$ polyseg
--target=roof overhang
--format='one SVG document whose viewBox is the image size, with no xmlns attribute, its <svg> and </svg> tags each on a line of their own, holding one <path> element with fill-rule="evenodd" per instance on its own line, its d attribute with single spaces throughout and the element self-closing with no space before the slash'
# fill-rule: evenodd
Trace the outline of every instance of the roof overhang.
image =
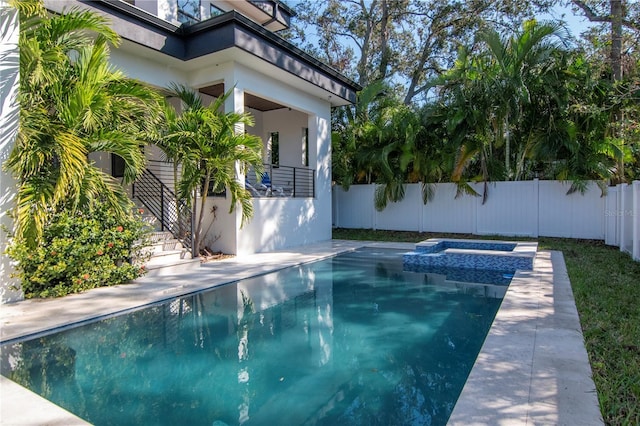
<svg viewBox="0 0 640 426">
<path fill-rule="evenodd" d="M 132 50 L 145 50 L 144 55 L 186 70 L 193 70 L 215 56 L 217 61 L 225 57 L 251 67 L 270 65 L 274 74 L 283 73 L 298 77 L 287 81 L 296 87 L 313 86 L 311 91 L 317 96 L 330 100 L 333 106 L 352 104 L 356 101 L 356 92 L 362 89 L 359 85 L 332 68 L 306 53 L 280 37 L 235 11 L 231 11 L 208 20 L 189 26 L 182 26 L 168 22 L 120 0 L 45 0 L 46 7 L 52 11 L 60 13 L 80 4 L 84 7 L 108 15 L 114 29 L 124 40 L 123 47 Z"/>
</svg>

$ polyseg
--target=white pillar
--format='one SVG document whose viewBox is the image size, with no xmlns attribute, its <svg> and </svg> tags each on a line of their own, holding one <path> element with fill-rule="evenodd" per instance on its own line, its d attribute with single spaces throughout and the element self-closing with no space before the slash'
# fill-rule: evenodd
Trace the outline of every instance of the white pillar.
<svg viewBox="0 0 640 426">
<path fill-rule="evenodd" d="M 222 215 L 228 216 L 226 226 L 219 231 L 221 236 L 224 234 L 224 244 L 225 248 L 222 251 L 239 255 L 245 254 L 245 248 L 240 242 L 242 230 L 240 227 L 242 223 L 242 213 L 240 205 L 236 205 L 233 213 L 227 215 L 227 211 L 219 211 L 218 216 L 220 219 Z M 224 76 L 224 87 L 225 93 L 231 90 L 229 97 L 225 100 L 224 109 L 225 113 L 231 112 L 244 113 L 244 88 L 239 86 L 234 68 Z M 239 163 L 236 163 L 236 177 L 240 182 L 244 183 L 245 175 Z M 243 124 L 238 124 L 234 130 L 238 133 L 243 133 L 245 129 Z M 227 202 L 231 202 L 230 197 L 227 197 Z"/>
<path fill-rule="evenodd" d="M 331 182 L 332 178 L 331 161 L 331 112 L 330 105 L 327 101 L 323 107 L 318 109 L 316 114 L 308 114 L 309 144 L 310 153 L 309 162 L 311 168 L 316 168 L 315 183 L 315 199 L 313 205 L 316 212 L 315 217 L 317 228 L 323 234 L 318 236 L 318 240 L 330 240 L 332 228 L 332 194 Z M 315 143 L 315 150 L 313 147 Z"/>
<path fill-rule="evenodd" d="M 16 98 L 19 82 L 19 50 L 18 46 L 19 28 L 19 21 L 17 11 L 9 6 L 5 0 L 0 0 L 0 14 L 2 21 L 0 37 L 0 84 L 1 88 L 0 93 L 0 163 L 4 164 L 14 146 L 19 124 L 19 106 Z M 4 231 L 0 229 L 0 303 L 4 303 L 23 299 L 23 292 L 12 289 L 19 282 L 10 276 L 14 271 L 11 259 L 4 254 L 8 241 L 8 237 Z M 13 229 L 13 222 L 7 213 L 14 208 L 16 190 L 16 182 L 11 175 L 0 168 L 0 223 L 8 229 Z"/>
</svg>

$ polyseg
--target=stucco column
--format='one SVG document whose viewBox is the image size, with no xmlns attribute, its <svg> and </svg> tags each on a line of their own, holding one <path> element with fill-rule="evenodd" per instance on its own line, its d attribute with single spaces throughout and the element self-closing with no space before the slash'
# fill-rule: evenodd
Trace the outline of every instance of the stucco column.
<svg viewBox="0 0 640 426">
<path fill-rule="evenodd" d="M 226 101 L 224 107 L 226 112 L 234 112 L 240 114 L 244 113 L 244 90 L 238 87 L 234 87 L 225 81 L 225 90 L 228 91 L 232 88 L 232 92 Z M 236 166 L 236 177 L 240 182 L 244 182 L 244 176 L 245 174 L 240 165 L 239 162 Z M 235 127 L 236 134 L 241 134 L 245 132 L 245 125 L 239 122 Z"/>
<path fill-rule="evenodd" d="M 19 84 L 19 50 L 18 46 L 19 28 L 19 21 L 17 11 L 9 6 L 5 0 L 0 0 L 0 16 L 3 23 L 0 38 L 0 103 L 0 163 L 4 164 L 14 146 L 19 124 L 19 106 L 16 98 Z M 0 230 L 0 303 L 20 300 L 24 297 L 21 291 L 14 290 L 10 287 L 17 285 L 18 281 L 10 276 L 15 271 L 11 259 L 4 254 L 8 241 L 8 237 L 5 231 Z M 13 222 L 8 213 L 14 206 L 16 191 L 16 183 L 11 174 L 7 173 L 1 167 L 0 174 L 0 224 L 7 229 L 13 229 Z"/>
<path fill-rule="evenodd" d="M 331 162 L 331 114 L 330 105 L 326 102 L 326 107 L 321 110 L 315 115 L 309 115 L 308 122 L 311 155 L 309 159 L 311 164 L 317 164 L 315 180 L 315 192 L 317 216 L 319 222 L 317 226 L 326 233 L 322 239 L 328 240 L 331 239 L 332 220 L 332 194 L 331 181 L 332 177 Z M 312 148 L 315 142 L 315 150 Z"/>
<path fill-rule="evenodd" d="M 226 253 L 235 254 L 243 254 L 238 252 L 238 245 L 239 235 L 242 231 L 240 227 L 242 220 L 242 213 L 239 205 L 234 206 L 235 210 L 230 214 L 229 211 L 231 200 L 228 195 L 223 208 L 219 208 L 217 212 L 217 218 L 212 230 L 213 235 L 219 237 L 215 244 L 216 248 Z M 231 112 L 244 113 L 244 89 L 238 85 L 233 70 L 229 70 L 224 79 L 225 92 L 232 91 L 224 104 L 224 109 L 225 113 Z M 245 176 L 240 164 L 236 163 L 236 179 L 240 182 L 244 183 Z M 244 133 L 244 125 L 237 125 L 235 130 L 239 133 Z"/>
</svg>

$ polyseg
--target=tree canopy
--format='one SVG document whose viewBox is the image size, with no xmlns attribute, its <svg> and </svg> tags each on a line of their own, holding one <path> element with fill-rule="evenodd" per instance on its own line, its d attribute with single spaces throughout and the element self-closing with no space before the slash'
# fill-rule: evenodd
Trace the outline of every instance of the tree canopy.
<svg viewBox="0 0 640 426">
<path fill-rule="evenodd" d="M 583 189 L 587 180 L 598 180 L 604 189 L 607 183 L 625 182 L 639 177 L 639 103 L 638 2 L 617 0 L 588 1 L 566 0 L 564 6 L 598 24 L 577 39 L 562 21 L 541 22 L 531 18 L 540 13 L 551 11 L 556 2 L 539 1 L 519 2 L 475 2 L 390 0 L 348 1 L 327 0 L 295 4 L 300 23 L 286 35 L 365 86 L 356 105 L 336 112 L 333 119 L 334 180 L 343 185 L 374 182 L 381 184 L 376 202 L 379 207 L 403 197 L 403 183 L 422 181 L 424 202 L 429 201 L 430 183 L 444 180 L 457 182 L 461 192 L 472 192 L 466 182 L 542 178 L 572 181 L 571 191 Z"/>
</svg>

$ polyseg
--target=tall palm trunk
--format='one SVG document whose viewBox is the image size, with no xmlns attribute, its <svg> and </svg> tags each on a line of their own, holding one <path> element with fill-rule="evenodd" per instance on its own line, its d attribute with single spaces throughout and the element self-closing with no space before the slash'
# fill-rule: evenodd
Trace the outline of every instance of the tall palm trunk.
<svg viewBox="0 0 640 426">
<path fill-rule="evenodd" d="M 507 180 L 511 180 L 512 177 L 510 161 L 511 152 L 510 147 L 509 116 L 507 115 L 504 120 L 502 131 L 505 145 L 505 167 L 507 175 Z"/>
<path fill-rule="evenodd" d="M 195 242 L 194 246 L 199 253 L 204 247 L 202 247 L 202 225 L 204 217 L 208 190 L 210 182 L 210 174 L 207 173 L 204 180 L 203 191 L 200 198 L 200 208 L 197 221 L 194 232 L 195 232 Z M 194 200 L 196 199 L 194 195 Z"/>
</svg>

